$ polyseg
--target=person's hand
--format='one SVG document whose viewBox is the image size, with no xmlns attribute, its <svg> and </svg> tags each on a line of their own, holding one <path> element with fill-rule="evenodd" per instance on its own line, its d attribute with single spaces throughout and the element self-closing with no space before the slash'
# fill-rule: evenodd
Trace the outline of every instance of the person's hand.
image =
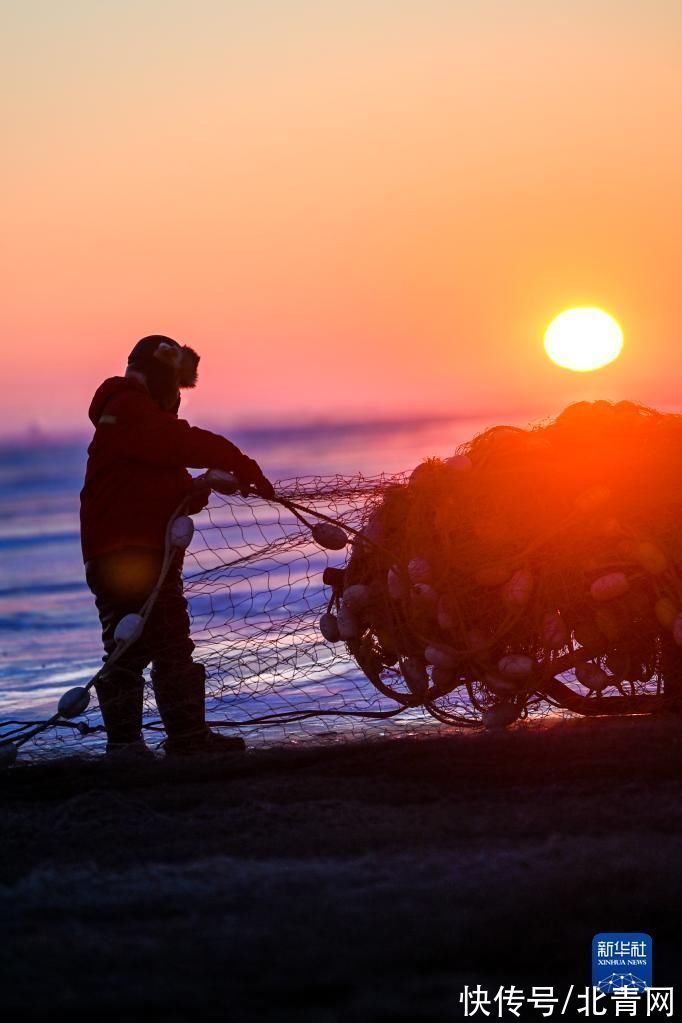
<svg viewBox="0 0 682 1023">
<path fill-rule="evenodd" d="M 188 496 L 187 510 L 189 514 L 198 514 L 208 503 L 212 491 L 210 486 L 203 477 L 194 477 L 192 488 Z"/>
<path fill-rule="evenodd" d="M 248 496 L 252 488 L 258 495 L 266 500 L 274 499 L 275 494 L 274 489 L 270 481 L 266 478 L 257 462 L 247 456 L 243 456 L 243 458 L 235 468 L 235 473 L 241 485 L 241 492 L 244 497 Z"/>
</svg>

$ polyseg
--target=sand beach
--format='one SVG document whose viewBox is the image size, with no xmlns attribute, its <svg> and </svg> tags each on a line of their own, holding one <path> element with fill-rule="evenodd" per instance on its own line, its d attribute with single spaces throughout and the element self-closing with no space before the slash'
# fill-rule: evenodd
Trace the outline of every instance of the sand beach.
<svg viewBox="0 0 682 1023">
<path fill-rule="evenodd" d="M 198 1019 L 303 1021 L 446 1020 L 462 1017 L 461 993 L 465 985 L 488 988 L 554 985 L 562 995 L 590 984 L 590 939 L 600 930 L 649 931 L 654 939 L 654 983 L 675 984 L 680 953 L 682 743 L 679 719 L 638 718 L 547 723 L 496 734 L 446 734 L 319 746 L 251 750 L 246 755 L 116 768 L 99 757 L 17 765 L 0 779 L 2 810 L 0 899 L 3 924 L 2 999 L 5 1013 L 30 1012 L 74 1020 Z"/>
</svg>

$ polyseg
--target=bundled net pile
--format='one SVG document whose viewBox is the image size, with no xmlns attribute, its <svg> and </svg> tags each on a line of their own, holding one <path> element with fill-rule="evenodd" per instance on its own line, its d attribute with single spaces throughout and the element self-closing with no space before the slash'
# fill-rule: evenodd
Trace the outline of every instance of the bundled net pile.
<svg viewBox="0 0 682 1023">
<path fill-rule="evenodd" d="M 682 636 L 682 487 L 682 416 L 664 415 L 628 402 L 574 404 L 550 424 L 529 430 L 500 427 L 484 432 L 447 461 L 429 460 L 415 470 L 406 486 L 390 489 L 368 519 L 365 543 L 357 543 L 336 593 L 339 629 L 368 676 L 388 695 L 407 704 L 421 703 L 443 721 L 504 725 L 527 713 L 530 707 L 555 703 L 584 713 L 609 712 L 607 697 L 625 697 L 614 705 L 625 710 L 653 709 L 651 697 L 677 694 Z"/>
<path fill-rule="evenodd" d="M 185 559 L 185 588 L 191 611 L 196 657 L 208 667 L 208 717 L 212 724 L 241 727 L 249 736 L 268 725 L 270 737 L 302 738 L 312 733 L 354 731 L 363 720 L 397 718 L 411 727 L 427 719 L 463 726 L 501 726 L 555 705 L 582 713 L 650 711 L 680 691 L 682 627 L 682 416 L 662 414 L 628 402 L 572 405 L 554 421 L 527 430 L 505 427 L 487 430 L 446 460 L 428 459 L 408 477 L 314 477 L 279 483 L 277 503 L 214 495 L 208 509 L 197 517 L 194 539 Z M 69 725 L 85 734 L 95 719 L 88 710 Z M 12 727 L 3 733 L 21 741 L 30 732 Z M 150 703 L 146 727 L 160 727 Z"/>
</svg>

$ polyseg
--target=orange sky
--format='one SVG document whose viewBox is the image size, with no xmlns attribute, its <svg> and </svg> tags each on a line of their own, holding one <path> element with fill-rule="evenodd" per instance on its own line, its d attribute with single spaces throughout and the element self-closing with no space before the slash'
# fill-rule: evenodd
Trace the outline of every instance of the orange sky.
<svg viewBox="0 0 682 1023">
<path fill-rule="evenodd" d="M 199 422 L 295 416 L 463 412 L 554 414 L 569 401 L 584 397 L 632 398 L 676 408 L 682 160 L 682 8 L 678 2 L 487 0 L 468 5 L 444 0 L 330 0 L 255 0 L 248 4 L 163 0 L 16 0 L 4 20 L 1 68 L 6 158 L 3 162 L 2 324 L 4 380 L 0 433 L 16 432 L 33 423 L 56 430 L 82 427 L 91 393 L 103 377 L 120 372 L 137 337 L 161 331 L 193 345 L 202 355 L 200 386 L 186 409 Z M 542 331 L 555 312 L 578 303 L 603 306 L 619 318 L 627 340 L 619 362 L 595 374 L 577 375 L 550 365 L 542 349 Z"/>
</svg>

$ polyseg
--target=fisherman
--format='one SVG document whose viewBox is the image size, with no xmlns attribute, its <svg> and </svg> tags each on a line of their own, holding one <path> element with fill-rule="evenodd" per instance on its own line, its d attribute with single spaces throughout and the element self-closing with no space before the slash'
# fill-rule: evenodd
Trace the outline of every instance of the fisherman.
<svg viewBox="0 0 682 1023">
<path fill-rule="evenodd" d="M 156 584 L 163 564 L 167 523 L 185 499 L 185 512 L 196 513 L 206 505 L 211 489 L 193 480 L 186 467 L 221 469 L 235 474 L 244 497 L 252 491 L 266 499 L 274 497 L 274 490 L 257 463 L 224 437 L 195 427 L 177 416 L 181 389 L 196 386 L 199 356 L 189 347 L 161 334 L 140 339 L 130 354 L 125 375 L 107 379 L 96 391 L 88 414 L 96 430 L 89 450 L 85 480 L 81 495 L 81 540 L 87 583 L 94 595 L 102 628 L 105 664 L 116 646 L 114 628 L 125 615 L 138 612 Z M 183 551 L 176 552 L 141 635 L 96 682 L 95 687 L 107 735 L 107 753 L 152 756 L 142 737 L 144 670 L 151 662 L 151 678 L 158 710 L 167 734 L 165 753 L 183 755 L 244 749 L 243 740 L 212 731 L 205 723 L 205 667 L 191 659 L 194 647 L 182 581 Z"/>
</svg>

